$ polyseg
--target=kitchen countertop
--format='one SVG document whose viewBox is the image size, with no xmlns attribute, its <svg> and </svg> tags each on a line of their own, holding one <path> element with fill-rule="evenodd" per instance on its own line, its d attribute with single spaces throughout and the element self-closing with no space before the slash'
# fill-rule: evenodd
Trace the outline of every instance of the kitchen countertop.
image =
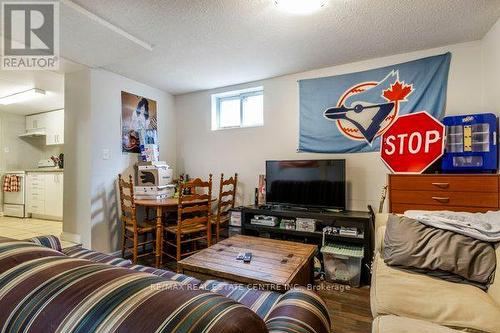
<svg viewBox="0 0 500 333">
<path fill-rule="evenodd" d="M 33 169 L 27 169 L 26 172 L 32 172 L 30 173 L 38 172 L 36 173 L 43 172 L 64 172 L 64 169 L 56 168 L 35 168 Z"/>
</svg>

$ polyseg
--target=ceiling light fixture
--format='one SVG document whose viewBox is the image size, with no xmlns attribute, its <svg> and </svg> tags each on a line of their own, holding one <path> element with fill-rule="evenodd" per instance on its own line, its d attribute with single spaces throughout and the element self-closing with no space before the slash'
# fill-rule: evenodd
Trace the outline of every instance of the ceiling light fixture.
<svg viewBox="0 0 500 333">
<path fill-rule="evenodd" d="M 277 7 L 283 10 L 294 14 L 298 14 L 303 15 L 310 14 L 320 9 L 326 5 L 327 0 L 274 0 Z"/>
<path fill-rule="evenodd" d="M 33 88 L 28 90 L 13 94 L 3 97 L 0 98 L 0 104 L 3 105 L 7 105 L 21 102 L 32 99 L 39 96 L 44 95 L 46 94 L 45 90 L 40 89 L 36 88 Z"/>
</svg>

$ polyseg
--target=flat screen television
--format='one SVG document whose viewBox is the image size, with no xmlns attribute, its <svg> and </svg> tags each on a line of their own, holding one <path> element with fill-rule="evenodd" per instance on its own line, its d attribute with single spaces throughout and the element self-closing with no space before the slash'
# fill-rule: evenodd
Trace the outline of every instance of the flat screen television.
<svg viewBox="0 0 500 333">
<path fill-rule="evenodd" d="M 269 204 L 275 204 L 306 207 L 315 207 L 345 210 L 346 194 L 345 167 L 345 160 L 341 159 L 335 160 L 296 160 L 266 161 L 266 202 Z"/>
</svg>

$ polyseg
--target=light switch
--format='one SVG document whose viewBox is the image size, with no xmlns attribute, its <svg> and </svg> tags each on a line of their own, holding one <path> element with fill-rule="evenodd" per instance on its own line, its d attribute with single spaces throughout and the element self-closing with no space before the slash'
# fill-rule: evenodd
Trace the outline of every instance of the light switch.
<svg viewBox="0 0 500 333">
<path fill-rule="evenodd" d="M 10 152 L 10 148 L 8 147 L 4 147 L 4 151 L 5 153 L 9 153 Z"/>
<path fill-rule="evenodd" d="M 108 149 L 102 149 L 102 159 L 105 160 L 109 160 L 110 158 L 110 150 Z"/>
</svg>

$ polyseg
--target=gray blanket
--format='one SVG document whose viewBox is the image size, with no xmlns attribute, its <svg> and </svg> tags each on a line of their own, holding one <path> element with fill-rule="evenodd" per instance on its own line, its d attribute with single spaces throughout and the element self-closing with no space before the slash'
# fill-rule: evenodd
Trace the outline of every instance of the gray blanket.
<svg viewBox="0 0 500 333">
<path fill-rule="evenodd" d="M 451 231 L 484 241 L 489 242 L 500 242 L 500 211 L 489 211 L 485 213 L 454 212 L 452 211 L 429 211 L 407 210 L 404 215 L 410 218 L 417 220 L 422 223 L 430 226 Z"/>
<path fill-rule="evenodd" d="M 427 226 L 407 217 L 391 215 L 388 221 L 384 241 L 384 260 L 388 265 L 405 267 L 430 271 L 449 272 L 476 283 L 487 285 L 493 281 L 496 264 L 496 256 L 492 244 L 449 231 Z"/>
</svg>

